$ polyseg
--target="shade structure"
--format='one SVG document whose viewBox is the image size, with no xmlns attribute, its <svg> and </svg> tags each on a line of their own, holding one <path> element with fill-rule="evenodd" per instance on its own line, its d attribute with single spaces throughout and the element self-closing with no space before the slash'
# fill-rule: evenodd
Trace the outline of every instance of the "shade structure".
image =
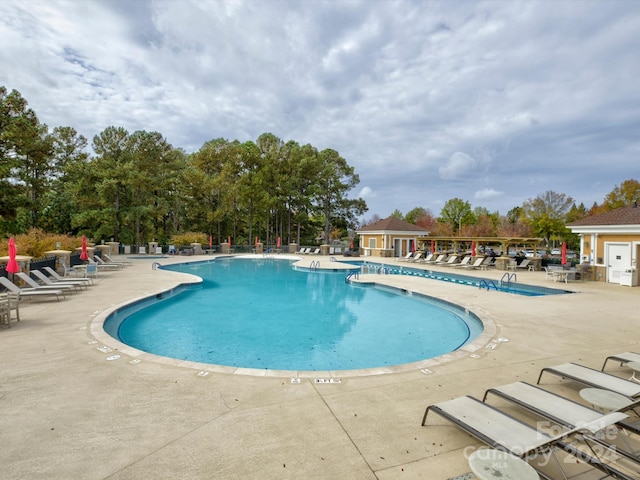
<svg viewBox="0 0 640 480">
<path fill-rule="evenodd" d="M 9 273 L 16 273 L 20 271 L 19 265 L 16 259 L 17 250 L 16 249 L 14 237 L 10 237 L 8 245 L 8 250 L 9 260 L 5 270 Z"/>
<path fill-rule="evenodd" d="M 281 238 L 279 235 L 277 238 L 277 242 L 276 247 L 279 248 L 281 247 Z"/>
<path fill-rule="evenodd" d="M 85 261 L 89 260 L 88 259 L 87 244 L 87 240 L 85 235 L 83 235 L 82 238 L 82 248 L 80 256 L 80 260 Z"/>
<path fill-rule="evenodd" d="M 435 244 L 434 240 L 431 240 L 431 245 L 430 252 L 433 254 L 435 254 Z"/>
<path fill-rule="evenodd" d="M 561 255 L 561 264 L 564 265 L 567 263 L 567 249 L 566 242 L 563 242 L 562 244 Z"/>
<path fill-rule="evenodd" d="M 471 255 L 475 257 L 476 255 L 476 245 L 475 241 L 472 240 L 471 245 Z"/>
</svg>

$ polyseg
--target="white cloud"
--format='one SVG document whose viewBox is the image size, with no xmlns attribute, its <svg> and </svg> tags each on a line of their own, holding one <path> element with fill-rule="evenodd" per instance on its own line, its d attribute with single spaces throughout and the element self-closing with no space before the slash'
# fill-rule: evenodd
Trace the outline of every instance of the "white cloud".
<svg viewBox="0 0 640 480">
<path fill-rule="evenodd" d="M 465 153 L 461 152 L 454 152 L 445 165 L 438 169 L 441 179 L 450 180 L 465 176 L 474 174 L 477 162 L 472 157 Z"/>
<path fill-rule="evenodd" d="M 43 122 L 52 127 L 71 125 L 89 139 L 110 125 L 161 132 L 175 146 L 191 152 L 214 137 L 253 141 L 264 132 L 321 148 L 334 148 L 354 167 L 362 182 L 360 197 L 366 198 L 372 215 L 423 206 L 438 214 L 438 207 L 451 198 L 463 198 L 502 213 L 552 188 L 590 206 L 624 180 L 638 177 L 637 154 L 640 149 L 640 91 L 636 86 L 640 71 L 636 45 L 640 44 L 640 2 L 557 2 L 550 13 L 545 2 L 338 2 L 256 1 L 85 1 L 0 1 L 0 85 L 20 91 Z"/>
</svg>

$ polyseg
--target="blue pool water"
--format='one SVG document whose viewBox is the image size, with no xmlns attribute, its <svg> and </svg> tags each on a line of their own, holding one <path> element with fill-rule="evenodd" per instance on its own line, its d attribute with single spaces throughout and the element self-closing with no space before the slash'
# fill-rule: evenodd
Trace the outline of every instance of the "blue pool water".
<svg viewBox="0 0 640 480">
<path fill-rule="evenodd" d="M 399 275 L 407 275 L 444 281 L 479 288 L 526 296 L 541 296 L 573 293 L 572 291 L 517 283 L 517 272 L 505 272 L 503 276 L 502 280 L 494 280 L 454 273 L 453 269 L 445 271 L 411 268 L 410 266 L 402 265 L 385 264 L 367 261 L 352 261 L 344 263 L 349 263 L 354 265 L 360 267 L 363 273 L 371 273 Z"/>
<path fill-rule="evenodd" d="M 474 316 L 455 306 L 418 295 L 406 295 L 394 290 L 346 284 L 344 272 L 308 272 L 293 270 L 291 261 L 271 259 L 257 260 L 236 258 L 186 264 L 166 268 L 191 273 L 203 278 L 202 286 L 188 288 L 178 295 L 165 295 L 117 312 L 105 321 L 105 330 L 122 342 L 144 351 L 164 356 L 198 362 L 248 368 L 282 370 L 347 370 L 390 366 L 414 362 L 451 352 L 477 336 L 482 330 L 481 322 Z"/>
</svg>

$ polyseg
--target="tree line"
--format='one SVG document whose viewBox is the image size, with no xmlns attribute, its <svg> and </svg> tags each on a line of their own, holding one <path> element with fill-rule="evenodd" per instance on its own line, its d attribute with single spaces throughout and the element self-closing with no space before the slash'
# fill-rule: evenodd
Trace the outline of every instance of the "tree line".
<svg viewBox="0 0 640 480">
<path fill-rule="evenodd" d="M 189 154 L 172 146 L 159 132 L 137 131 L 131 133 L 122 127 L 110 126 L 95 136 L 91 145 L 94 154 L 87 153 L 88 140 L 71 127 L 56 127 L 51 131 L 41 123 L 19 92 L 0 86 L 0 233 L 4 236 L 36 228 L 48 232 L 75 235 L 84 234 L 96 241 L 115 241 L 132 245 L 142 245 L 154 239 L 162 244 L 184 232 L 200 232 L 212 236 L 218 244 L 230 237 L 235 244 L 251 244 L 256 237 L 271 244 L 280 236 L 283 243 L 313 244 L 322 239 L 340 238 L 357 226 L 357 218 L 367 210 L 366 201 L 347 197 L 349 193 L 359 182 L 359 177 L 343 157 L 333 149 L 319 150 L 311 145 L 301 145 L 294 141 L 284 141 L 270 133 L 261 134 L 256 141 L 241 142 L 219 138 L 208 141 L 196 152 Z"/>
<path fill-rule="evenodd" d="M 56 127 L 51 131 L 43 124 L 18 91 L 0 86 L 0 237 L 29 231 L 34 228 L 51 233 L 87 236 L 97 242 L 111 240 L 132 245 L 142 245 L 153 239 L 164 245 L 177 235 L 194 233 L 210 235 L 218 245 L 231 236 L 233 244 L 251 244 L 256 236 L 270 245 L 280 236 L 282 243 L 313 244 L 346 236 L 348 231 L 362 226 L 357 219 L 367 211 L 365 200 L 348 198 L 349 193 L 360 181 L 352 166 L 333 149 L 319 150 L 311 145 L 283 140 L 270 133 L 261 134 L 256 141 L 243 142 L 218 138 L 205 142 L 199 150 L 189 154 L 171 145 L 159 132 L 137 131 L 131 133 L 121 127 L 110 126 L 95 136 L 91 145 L 93 154 L 88 153 L 88 140 L 71 127 Z M 575 249 L 579 241 L 564 225 L 581 218 L 630 204 L 640 197 L 640 182 L 630 179 L 615 187 L 600 204 L 595 203 L 588 209 L 563 193 L 548 191 L 513 208 L 505 216 L 456 197 L 447 201 L 438 216 L 421 206 L 404 214 L 397 209 L 392 215 L 428 229 L 433 235 L 541 237 L 549 247 L 565 240 Z M 381 219 L 374 214 L 364 225 Z"/>
</svg>

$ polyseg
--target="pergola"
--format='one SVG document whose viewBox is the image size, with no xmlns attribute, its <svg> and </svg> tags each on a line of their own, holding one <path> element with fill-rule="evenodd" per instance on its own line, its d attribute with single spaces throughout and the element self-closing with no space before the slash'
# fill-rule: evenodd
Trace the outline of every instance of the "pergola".
<svg viewBox="0 0 640 480">
<path fill-rule="evenodd" d="M 442 236 L 428 236 L 423 241 L 422 248 L 428 251 L 431 247 L 431 241 L 434 241 L 436 251 L 456 251 L 460 248 L 470 248 L 471 242 L 474 241 L 477 247 L 482 246 L 484 252 L 490 246 L 501 245 L 502 256 L 508 256 L 509 247 L 514 245 L 523 249 L 532 249 L 534 252 L 534 257 L 537 256 L 537 250 L 540 244 L 543 240 L 542 238 L 528 237 L 486 237 Z"/>
</svg>

